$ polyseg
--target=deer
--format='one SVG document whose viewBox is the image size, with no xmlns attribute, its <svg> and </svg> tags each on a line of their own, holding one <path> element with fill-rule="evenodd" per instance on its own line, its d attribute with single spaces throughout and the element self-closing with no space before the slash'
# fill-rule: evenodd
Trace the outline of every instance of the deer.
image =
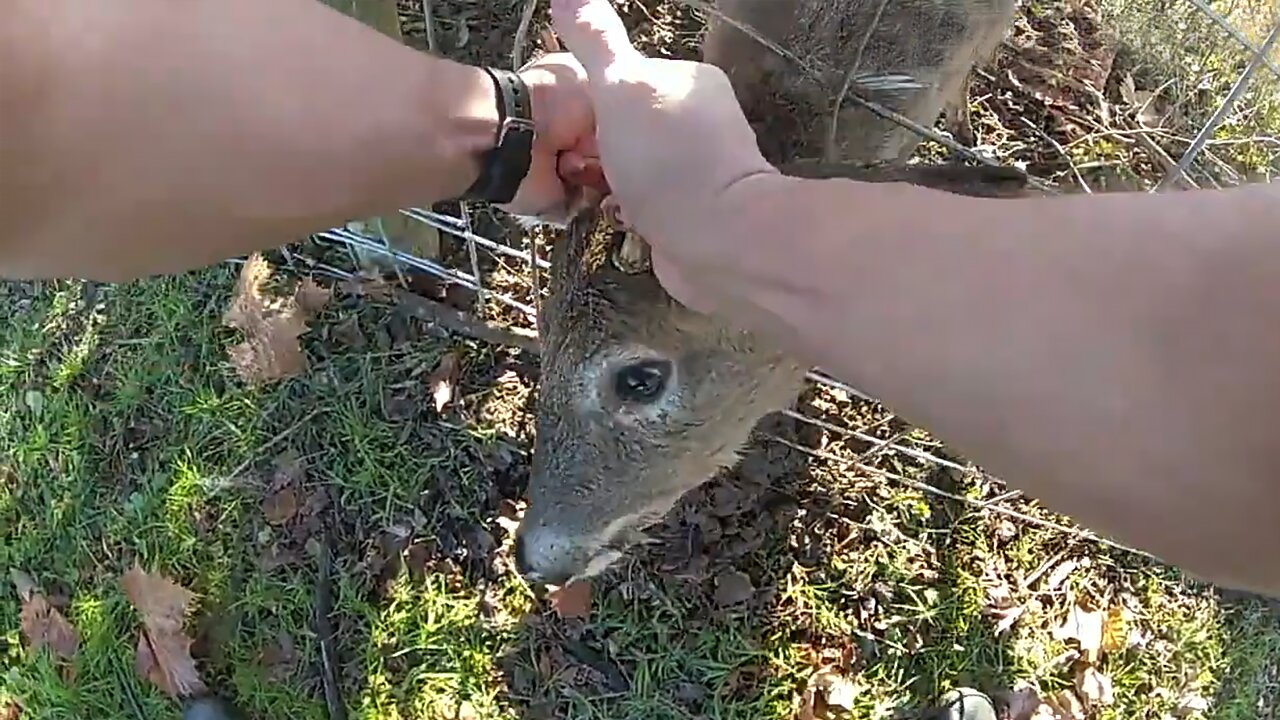
<svg viewBox="0 0 1280 720">
<path fill-rule="evenodd" d="M 810 367 L 777 344 L 685 307 L 668 295 L 651 271 L 646 240 L 618 224 L 604 197 L 579 201 L 551 252 L 547 296 L 537 316 L 543 366 L 536 399 L 534 443 L 526 509 L 515 531 L 514 551 L 516 571 L 530 583 L 556 586 L 601 574 L 644 538 L 644 530 L 662 519 L 685 494 L 734 465 L 757 424 L 767 415 L 786 409 L 798 399 Z M 1028 192 L 1025 175 L 1014 168 L 906 165 L 921 140 L 918 135 L 859 106 L 831 110 L 848 77 L 865 78 L 855 90 L 926 127 L 962 102 L 972 66 L 992 55 L 1013 21 L 1014 0 L 722 0 L 702 44 L 703 59 L 726 72 L 765 157 L 787 175 L 815 178 L 847 178 L 868 182 L 906 182 L 956 193 L 990 197 L 1019 197 Z M 796 53 L 809 70 L 800 71 L 752 35 Z M 912 82 L 875 83 L 876 77 L 910 78 Z"/>
</svg>

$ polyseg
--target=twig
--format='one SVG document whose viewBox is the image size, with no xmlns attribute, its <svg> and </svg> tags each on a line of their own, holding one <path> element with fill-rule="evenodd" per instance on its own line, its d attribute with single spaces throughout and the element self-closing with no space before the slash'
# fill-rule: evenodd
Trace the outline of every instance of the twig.
<svg viewBox="0 0 1280 720">
<path fill-rule="evenodd" d="M 337 669 L 339 661 L 336 651 L 331 616 L 333 612 L 332 583 L 332 531 L 327 522 L 321 544 L 317 580 L 314 624 L 320 647 L 324 694 L 330 720 L 347 720 L 347 713 L 341 694 Z"/>
<path fill-rule="evenodd" d="M 1267 58 L 1280 38 L 1280 22 L 1277 22 L 1260 48 L 1256 51 L 1250 62 L 1238 78 L 1226 97 L 1193 140 L 1191 146 L 1185 151 L 1176 168 L 1179 173 L 1185 173 L 1189 167 L 1235 104 L 1247 89 L 1254 74 L 1266 64 Z M 1168 173 L 1151 192 L 1159 192 L 1168 188 L 1179 175 L 1175 173 Z"/>
<path fill-rule="evenodd" d="M 1046 133 L 1025 117 L 1019 116 L 1019 119 L 1030 129 L 1050 144 L 1060 153 L 1071 169 L 1076 179 L 1086 194 L 1092 194 L 1092 190 L 1085 180 L 1078 167 L 1062 145 L 1056 140 Z"/>
<path fill-rule="evenodd" d="M 519 23 L 514 38 L 512 52 L 512 71 L 518 71 L 524 64 L 524 51 L 531 22 L 536 9 L 538 0 L 525 0 Z"/>
<path fill-rule="evenodd" d="M 506 327 L 477 318 L 474 318 L 463 312 L 412 293 L 400 292 L 396 298 L 398 305 L 412 316 L 432 325 L 473 338 L 494 344 L 513 346 L 534 354 L 540 354 L 540 346 L 536 334 L 531 331 Z"/>
<path fill-rule="evenodd" d="M 1147 134 L 1134 134 L 1135 141 L 1161 166 L 1165 173 L 1174 173 L 1178 175 L 1180 184 L 1186 189 L 1197 189 L 1197 185 L 1187 172 L 1179 170 L 1176 161 Z"/>
<path fill-rule="evenodd" d="M 226 480 L 231 480 L 240 475 L 264 453 L 275 445 L 291 435 L 323 411 L 318 408 L 309 413 L 289 427 L 270 439 L 253 453 L 243 462 L 225 476 Z"/>
<path fill-rule="evenodd" d="M 836 160 L 836 141 L 841 111 L 844 106 L 855 76 L 861 65 L 862 58 L 871 36 L 879 24 L 884 10 L 890 0 L 881 0 L 874 17 L 861 40 L 855 55 L 854 61 L 845 76 L 841 87 L 833 105 L 825 152 L 827 161 L 832 162 Z"/>
<path fill-rule="evenodd" d="M 1164 562 L 1149 553 L 1129 547 L 1087 531 L 1044 520 L 1007 508 L 993 505 L 988 506 L 977 500 L 945 491 L 928 484 L 914 480 L 888 471 L 800 445 L 768 433 L 765 437 L 797 450 L 821 459 L 852 466 L 859 470 L 889 479 L 921 492 L 946 498 L 969 506 L 979 510 L 985 510 L 1010 517 L 1026 523 L 1053 530 L 1084 540 L 1096 542 L 1113 548 L 1143 556 L 1157 562 Z"/>
</svg>

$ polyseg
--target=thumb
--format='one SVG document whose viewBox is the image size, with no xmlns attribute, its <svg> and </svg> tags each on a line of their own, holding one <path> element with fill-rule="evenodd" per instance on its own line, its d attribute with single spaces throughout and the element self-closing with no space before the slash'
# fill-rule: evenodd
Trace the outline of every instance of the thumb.
<svg viewBox="0 0 1280 720">
<path fill-rule="evenodd" d="M 551 0 L 551 15 L 556 31 L 592 79 L 597 78 L 619 59 L 641 56 L 639 52 L 631 43 L 624 24 L 608 0 Z"/>
</svg>

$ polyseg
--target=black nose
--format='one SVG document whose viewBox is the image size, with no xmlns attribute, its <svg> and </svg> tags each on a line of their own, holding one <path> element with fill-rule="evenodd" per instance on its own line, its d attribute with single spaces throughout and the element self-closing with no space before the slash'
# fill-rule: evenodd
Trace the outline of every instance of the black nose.
<svg viewBox="0 0 1280 720">
<path fill-rule="evenodd" d="M 518 573 L 522 576 L 529 578 L 532 572 L 527 555 L 527 544 L 523 535 L 518 535 L 515 540 L 514 548 L 515 564 Z"/>
</svg>

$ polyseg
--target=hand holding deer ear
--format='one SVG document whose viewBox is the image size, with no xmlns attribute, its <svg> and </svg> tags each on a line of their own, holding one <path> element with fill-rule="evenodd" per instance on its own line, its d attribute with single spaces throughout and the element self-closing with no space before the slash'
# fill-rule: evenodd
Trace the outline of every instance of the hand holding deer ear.
<svg viewBox="0 0 1280 720">
<path fill-rule="evenodd" d="M 630 42 L 625 27 L 608 0 L 553 0 L 551 10 L 557 32 L 586 70 L 596 115 L 597 136 L 603 168 L 628 224 L 653 244 L 655 270 L 677 299 L 688 300 L 672 270 L 672 261 L 686 269 L 723 259 L 704 257 L 696 237 L 723 216 L 728 194 L 744 179 L 778 173 L 760 153 L 754 132 L 744 116 L 728 79 L 721 69 L 709 64 L 644 57 Z"/>
</svg>

